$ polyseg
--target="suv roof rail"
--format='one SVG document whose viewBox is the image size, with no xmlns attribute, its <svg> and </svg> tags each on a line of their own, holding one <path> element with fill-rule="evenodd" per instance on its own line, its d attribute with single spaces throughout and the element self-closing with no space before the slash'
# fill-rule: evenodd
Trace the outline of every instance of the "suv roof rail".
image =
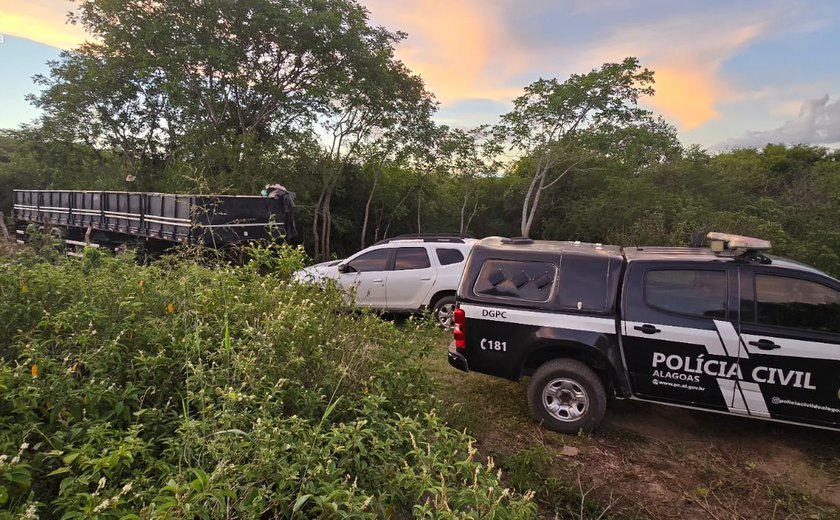
<svg viewBox="0 0 840 520">
<path fill-rule="evenodd" d="M 452 233 L 420 233 L 416 234 L 405 234 L 383 239 L 372 245 L 377 245 L 386 244 L 394 241 L 403 240 L 422 240 L 426 242 L 459 243 L 465 243 L 464 240 L 474 238 L 471 236 L 466 234 Z"/>
</svg>

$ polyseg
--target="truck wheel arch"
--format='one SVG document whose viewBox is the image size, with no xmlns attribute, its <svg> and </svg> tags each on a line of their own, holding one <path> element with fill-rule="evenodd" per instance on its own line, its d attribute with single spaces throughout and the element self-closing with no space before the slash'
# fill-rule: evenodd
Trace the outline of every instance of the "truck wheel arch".
<svg viewBox="0 0 840 520">
<path fill-rule="evenodd" d="M 594 347 L 580 343 L 572 342 L 553 341 L 548 343 L 544 343 L 534 347 L 523 361 L 520 376 L 532 376 L 537 369 L 545 363 L 555 359 L 574 359 L 589 366 L 600 378 L 607 391 L 611 393 L 617 390 L 620 384 L 614 368 L 604 354 Z"/>
</svg>

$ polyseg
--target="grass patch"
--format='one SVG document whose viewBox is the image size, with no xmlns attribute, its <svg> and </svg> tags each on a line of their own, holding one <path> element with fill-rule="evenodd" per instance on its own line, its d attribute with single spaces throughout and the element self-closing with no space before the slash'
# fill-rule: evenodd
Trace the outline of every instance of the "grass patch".
<svg viewBox="0 0 840 520">
<path fill-rule="evenodd" d="M 500 431 L 510 428 L 516 428 L 526 421 L 531 422 L 526 403 L 525 387 L 519 383 L 472 372 L 465 373 L 450 366 L 447 357 L 448 344 L 451 339 L 451 332 L 439 331 L 432 339 L 428 352 L 435 353 L 424 362 L 428 373 L 437 384 L 437 395 L 442 414 L 450 424 L 459 429 L 467 429 L 477 435 L 480 441 L 483 432 Z"/>
</svg>

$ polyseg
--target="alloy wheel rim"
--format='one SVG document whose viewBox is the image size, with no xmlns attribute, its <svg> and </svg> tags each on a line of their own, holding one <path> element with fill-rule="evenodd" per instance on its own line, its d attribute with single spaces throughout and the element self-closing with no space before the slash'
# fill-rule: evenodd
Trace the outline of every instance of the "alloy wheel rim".
<svg viewBox="0 0 840 520">
<path fill-rule="evenodd" d="M 543 406 L 553 418 L 563 422 L 573 422 L 579 420 L 588 410 L 588 396 L 584 388 L 577 382 L 571 379 L 565 378 L 555 378 L 544 386 L 542 394 L 542 398 Z"/>
<path fill-rule="evenodd" d="M 448 329 L 452 328 L 454 324 L 454 314 L 455 304 L 445 304 L 439 308 L 437 315 L 438 322 L 443 328 Z"/>
</svg>

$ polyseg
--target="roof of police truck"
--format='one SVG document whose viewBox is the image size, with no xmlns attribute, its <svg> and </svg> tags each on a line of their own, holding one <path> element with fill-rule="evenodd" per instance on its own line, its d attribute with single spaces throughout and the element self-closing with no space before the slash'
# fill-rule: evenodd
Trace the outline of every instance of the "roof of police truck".
<svg viewBox="0 0 840 520">
<path fill-rule="evenodd" d="M 630 262 L 637 260 L 669 260 L 692 261 L 727 262 L 735 260 L 732 256 L 718 256 L 708 248 L 698 247 L 665 247 L 656 246 L 652 247 L 629 247 L 621 248 L 625 258 Z"/>
<path fill-rule="evenodd" d="M 513 252 L 553 254 L 575 253 L 621 257 L 621 248 L 617 246 L 575 241 L 559 241 L 533 240 L 525 238 L 509 238 L 495 236 L 482 239 L 475 246 L 489 253 L 496 252 L 508 256 Z"/>
<path fill-rule="evenodd" d="M 480 249 L 483 257 L 488 258 L 497 254 L 505 258 L 515 257 L 516 253 L 545 255 L 578 254 L 625 258 L 628 262 L 639 261 L 671 261 L 725 263 L 737 261 L 751 261 L 730 251 L 725 253 L 715 252 L 708 247 L 684 247 L 662 246 L 627 247 L 575 241 L 561 241 L 533 240 L 525 238 L 509 238 L 494 236 L 476 242 L 476 248 Z M 831 276 L 813 267 L 786 258 L 760 253 L 761 258 L 767 261 L 767 265 L 787 269 L 802 271 L 829 277 Z"/>
<path fill-rule="evenodd" d="M 724 263 L 737 261 L 750 262 L 742 257 L 724 254 L 718 254 L 706 247 L 655 247 L 627 247 L 622 249 L 625 258 L 630 262 L 641 260 L 648 261 L 682 261 L 703 262 Z M 786 258 L 773 255 L 761 254 L 768 261 L 766 265 L 782 268 L 807 272 L 833 278 L 829 275 L 811 266 Z"/>
</svg>

